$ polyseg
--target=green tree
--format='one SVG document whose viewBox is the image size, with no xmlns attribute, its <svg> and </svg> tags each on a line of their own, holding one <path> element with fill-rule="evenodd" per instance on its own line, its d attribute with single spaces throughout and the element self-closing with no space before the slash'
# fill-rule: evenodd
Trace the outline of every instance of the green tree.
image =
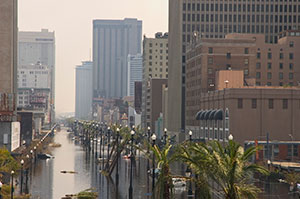
<svg viewBox="0 0 300 199">
<path fill-rule="evenodd" d="M 198 198 L 205 199 L 210 199 L 211 197 L 211 193 L 208 181 L 208 173 L 207 171 L 210 167 L 209 163 L 206 159 L 205 154 L 206 156 L 206 151 L 205 153 L 206 147 L 201 143 L 184 143 L 180 145 L 179 145 L 175 155 L 177 161 L 181 161 L 191 168 L 193 172 L 195 177 L 191 179 L 190 180 L 194 181 L 196 186 L 195 196 Z"/>
<path fill-rule="evenodd" d="M 172 190 L 173 186 L 172 178 L 170 170 L 170 165 L 174 160 L 174 159 L 169 153 L 172 146 L 172 145 L 169 144 L 169 140 L 167 140 L 167 142 L 165 146 L 161 149 L 156 145 L 155 144 L 153 148 L 152 145 L 150 148 L 154 154 L 155 158 L 156 168 L 160 171 L 158 177 L 157 181 L 155 185 L 155 192 L 156 198 L 166 199 L 170 199 L 171 198 L 173 194 Z"/>
<path fill-rule="evenodd" d="M 255 172 L 263 174 L 268 174 L 268 172 L 265 168 L 255 164 L 249 162 L 249 158 L 255 154 L 257 147 L 250 147 L 245 151 L 239 144 L 235 142 L 230 140 L 224 147 L 218 141 L 214 141 L 210 142 L 207 146 L 203 146 L 206 159 L 207 163 L 211 166 L 207 168 L 207 172 L 209 176 L 214 182 L 218 184 L 222 191 L 225 199 L 243 199 L 241 198 L 255 199 L 260 191 L 251 181 Z"/>
<path fill-rule="evenodd" d="M 10 173 L 13 169 L 16 173 L 19 170 L 20 166 L 14 158 L 13 158 L 8 150 L 4 148 L 0 148 L 0 172 Z"/>
</svg>

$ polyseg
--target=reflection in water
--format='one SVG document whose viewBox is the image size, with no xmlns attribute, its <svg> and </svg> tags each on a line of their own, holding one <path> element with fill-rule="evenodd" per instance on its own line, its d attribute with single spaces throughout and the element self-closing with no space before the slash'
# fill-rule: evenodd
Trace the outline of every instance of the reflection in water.
<svg viewBox="0 0 300 199">
<path fill-rule="evenodd" d="M 94 154 L 90 154 L 81 147 L 81 145 L 68 138 L 68 134 L 64 129 L 55 135 L 54 141 L 61 144 L 61 147 L 53 149 L 52 154 L 55 158 L 48 160 L 39 160 L 37 164 L 31 169 L 29 182 L 30 184 L 29 190 L 31 193 L 33 199 L 59 199 L 67 194 L 74 194 L 86 189 L 92 188 L 99 193 L 99 198 L 104 199 L 124 199 L 128 198 L 130 168 L 131 164 L 129 159 L 121 159 L 119 163 L 119 187 L 115 187 L 115 170 L 112 174 L 110 179 L 100 174 L 101 164 L 97 165 Z M 147 162 L 138 152 L 136 160 L 133 164 L 133 195 L 135 199 L 150 199 L 149 194 L 151 192 L 152 186 L 151 178 L 147 178 Z M 295 199 L 298 197 L 288 194 L 288 186 L 280 184 L 272 184 L 272 186 L 268 186 L 264 183 L 260 183 L 260 187 L 263 187 L 264 191 L 259 198 L 264 199 L 276 199 L 280 198 L 285 199 Z M 186 198 L 186 193 L 184 188 L 175 192 L 176 194 L 176 198 Z M 179 175 L 184 169 L 177 165 L 173 170 Z M 60 173 L 61 170 L 74 171 L 78 172 L 78 174 L 64 174 Z"/>
</svg>

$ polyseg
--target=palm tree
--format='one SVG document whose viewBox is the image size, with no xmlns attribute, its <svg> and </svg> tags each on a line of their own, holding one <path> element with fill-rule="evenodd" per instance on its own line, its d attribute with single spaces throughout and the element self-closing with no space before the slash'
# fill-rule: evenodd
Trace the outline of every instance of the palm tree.
<svg viewBox="0 0 300 199">
<path fill-rule="evenodd" d="M 210 189 L 208 179 L 207 170 L 209 167 L 208 162 L 206 161 L 204 144 L 200 143 L 184 143 L 180 145 L 179 146 L 175 154 L 175 158 L 177 161 L 181 161 L 185 163 L 189 167 L 190 167 L 195 175 L 195 178 L 189 179 L 195 182 L 196 188 L 195 194 L 195 198 L 208 199 L 212 198 L 211 197 Z"/>
<path fill-rule="evenodd" d="M 151 145 L 150 149 L 154 152 L 157 167 L 160 171 L 157 182 L 156 181 L 155 188 L 156 198 L 166 199 L 170 199 L 172 195 L 172 191 L 173 185 L 172 178 L 170 170 L 170 165 L 174 160 L 174 159 L 169 153 L 172 146 L 172 145 L 169 144 L 169 140 L 167 140 L 166 145 L 161 149 L 156 145 L 155 144 L 153 148 Z"/>
<path fill-rule="evenodd" d="M 264 174 L 268 174 L 268 172 L 265 168 L 249 162 L 249 158 L 255 154 L 257 147 L 249 147 L 246 151 L 237 143 L 231 140 L 230 139 L 228 143 L 224 148 L 219 142 L 215 141 L 210 142 L 207 146 L 204 146 L 203 145 L 207 163 L 211 166 L 207 170 L 209 177 L 217 184 L 218 184 L 222 191 L 225 199 L 239 199 L 243 198 L 254 199 L 260 191 L 251 181 L 254 173 L 256 172 Z"/>
</svg>

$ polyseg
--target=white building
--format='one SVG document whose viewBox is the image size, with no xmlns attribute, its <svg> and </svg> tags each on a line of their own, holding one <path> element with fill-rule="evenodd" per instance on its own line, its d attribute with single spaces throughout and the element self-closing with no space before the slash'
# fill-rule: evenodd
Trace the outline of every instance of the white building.
<svg viewBox="0 0 300 199">
<path fill-rule="evenodd" d="M 48 66 L 42 65 L 38 63 L 34 65 L 19 65 L 18 68 L 17 78 L 18 84 L 18 89 L 26 88 L 35 89 L 35 88 L 42 89 L 50 89 L 51 87 L 51 70 L 49 70 Z"/>
<path fill-rule="evenodd" d="M 134 96 L 134 82 L 138 81 L 142 81 L 143 60 L 143 59 L 141 54 L 136 54 L 138 55 L 128 55 L 128 74 L 127 91 L 127 95 L 130 96 Z"/>
<path fill-rule="evenodd" d="M 92 85 L 93 71 L 93 62 L 90 61 L 86 61 L 81 63 L 83 64 L 76 67 L 76 85 L 75 112 L 75 118 L 80 119 L 90 119 L 92 116 L 92 99 L 93 89 Z"/>
<path fill-rule="evenodd" d="M 18 66 L 29 65 L 39 63 L 48 66 L 51 74 L 51 83 L 50 87 L 51 93 L 50 99 L 51 117 L 51 121 L 53 121 L 55 116 L 54 112 L 55 102 L 55 33 L 47 30 L 49 29 L 43 29 L 39 32 L 35 31 L 20 31 L 18 35 Z"/>
</svg>

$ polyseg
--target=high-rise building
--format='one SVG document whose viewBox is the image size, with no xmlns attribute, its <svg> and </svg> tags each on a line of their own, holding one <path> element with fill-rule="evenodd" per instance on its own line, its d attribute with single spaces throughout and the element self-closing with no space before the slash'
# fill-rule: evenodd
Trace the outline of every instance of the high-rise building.
<svg viewBox="0 0 300 199">
<path fill-rule="evenodd" d="M 297 134 L 295 120 L 300 113 L 300 109 L 294 109 L 300 105 L 299 89 L 292 86 L 299 86 L 300 78 L 299 72 L 300 57 L 294 56 L 299 52 L 300 38 L 300 31 L 295 31 L 291 30 L 280 33 L 278 43 L 275 44 L 265 43 L 265 38 L 263 34 L 240 34 L 236 33 L 228 34 L 224 39 L 204 38 L 197 40 L 192 44 L 187 53 L 186 82 L 186 128 L 194 131 L 196 135 L 201 135 L 200 138 L 211 139 L 219 139 L 226 140 L 229 134 L 236 136 L 236 140 L 242 143 L 248 139 L 257 139 L 252 136 L 265 136 L 268 131 L 273 139 L 284 140 L 290 140 L 289 134 L 293 135 Z M 221 123 L 226 121 L 226 117 L 215 118 L 222 121 L 213 121 L 213 115 L 221 112 L 224 113 L 229 111 L 230 124 L 226 125 Z M 200 110 L 216 110 L 210 114 L 211 121 L 199 121 L 200 114 Z M 221 131 L 214 136 L 203 133 L 205 129 L 213 129 L 213 126 L 220 127 Z M 285 122 L 278 125 L 280 117 L 285 118 Z M 225 125 L 225 131 L 223 131 L 222 125 Z M 244 120 L 238 118 L 248 118 Z M 270 107 L 266 106 L 269 102 Z"/>
<path fill-rule="evenodd" d="M 84 61 L 86 62 L 82 62 L 82 65 L 76 67 L 76 89 L 75 110 L 75 118 L 78 119 L 90 119 L 92 116 L 92 93 L 93 88 L 92 85 L 93 67 L 93 63 L 89 61 Z"/>
<path fill-rule="evenodd" d="M 227 33 L 261 33 L 265 35 L 265 40 L 269 43 L 277 43 L 277 35 L 284 30 L 289 30 L 300 29 L 300 1 L 231 1 L 179 0 L 169 0 L 169 55 L 170 59 L 169 64 L 168 95 L 169 93 L 168 124 L 169 130 L 173 132 L 184 132 L 185 128 L 185 95 L 186 85 L 185 66 L 187 44 L 191 42 L 194 34 L 207 38 L 224 38 Z"/>
<path fill-rule="evenodd" d="M 30 65 L 41 64 L 47 66 L 51 72 L 51 101 L 50 105 L 51 109 L 51 121 L 53 121 L 55 117 L 54 109 L 55 109 L 55 32 L 49 32 L 48 29 L 43 29 L 39 32 L 31 31 L 20 31 L 18 35 L 18 66 L 25 65 Z"/>
<path fill-rule="evenodd" d="M 144 37 L 143 46 L 143 76 L 142 99 L 142 128 L 146 128 L 151 125 L 151 119 L 150 99 L 151 95 L 150 90 L 150 81 L 153 77 L 153 79 L 168 79 L 168 34 L 156 33 L 154 38 L 150 38 Z"/>
<path fill-rule="evenodd" d="M 127 91 L 127 95 L 130 96 L 134 96 L 134 94 L 135 82 L 140 81 L 142 81 L 142 76 L 143 62 L 141 53 L 136 55 L 128 55 L 128 81 L 127 85 L 128 85 Z"/>
<path fill-rule="evenodd" d="M 136 54 L 141 53 L 142 27 L 142 21 L 135 19 L 126 19 L 122 20 L 94 20 L 93 23 L 93 88 L 94 92 L 93 94 L 95 98 L 99 97 L 112 98 L 119 98 L 127 95 L 127 81 L 128 77 L 127 60 L 129 54 L 133 55 Z"/>
<path fill-rule="evenodd" d="M 0 115 L 0 147 L 4 147 L 11 151 L 14 150 L 20 146 L 20 124 L 17 120 L 16 107 L 15 97 L 17 89 L 17 17 L 17 0 L 1 0 L 0 7 L 0 72 Z"/>
<path fill-rule="evenodd" d="M 0 92 L 10 94 L 16 93 L 17 85 L 17 27 L 17 0 L 2 0 L 0 6 L 0 44 L 1 42 L 0 51 Z"/>
</svg>

